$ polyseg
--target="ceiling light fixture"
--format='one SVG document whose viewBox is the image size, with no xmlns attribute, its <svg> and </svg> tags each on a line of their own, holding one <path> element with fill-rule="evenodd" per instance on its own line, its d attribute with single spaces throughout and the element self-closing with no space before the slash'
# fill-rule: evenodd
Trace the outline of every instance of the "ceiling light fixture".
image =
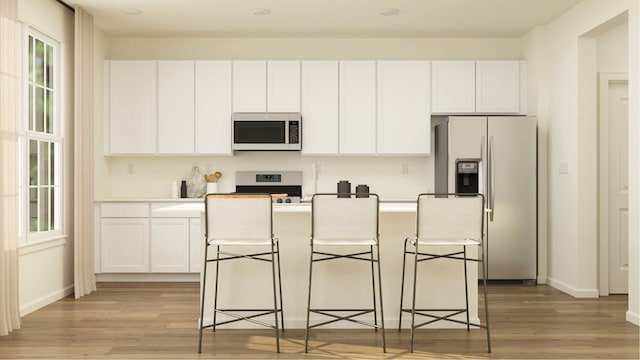
<svg viewBox="0 0 640 360">
<path fill-rule="evenodd" d="M 257 8 L 251 10 L 253 15 L 260 16 L 267 15 L 271 13 L 271 10 L 263 8 Z"/>
<path fill-rule="evenodd" d="M 388 8 L 381 11 L 381 15 L 386 16 L 393 16 L 398 14 L 399 12 L 399 10 L 397 9 Z"/>
<path fill-rule="evenodd" d="M 139 9 L 135 8 L 125 8 L 121 10 L 121 12 L 127 15 L 139 15 L 143 13 L 143 11 Z"/>
</svg>

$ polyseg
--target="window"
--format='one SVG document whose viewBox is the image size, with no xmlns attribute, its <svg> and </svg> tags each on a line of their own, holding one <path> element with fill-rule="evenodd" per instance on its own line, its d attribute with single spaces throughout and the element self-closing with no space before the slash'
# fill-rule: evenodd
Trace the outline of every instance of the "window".
<svg viewBox="0 0 640 360">
<path fill-rule="evenodd" d="M 25 88 L 26 108 L 24 112 L 24 130 L 22 138 L 19 159 L 22 163 L 23 174 L 21 174 L 21 205 L 26 206 L 21 212 L 24 217 L 21 228 L 26 230 L 27 236 L 21 236 L 22 239 L 32 239 L 61 234 L 61 201 L 61 151 L 63 139 L 58 114 L 58 87 L 57 76 L 58 58 L 56 53 L 57 44 L 54 40 L 29 29 L 26 53 L 25 76 L 26 74 Z"/>
</svg>

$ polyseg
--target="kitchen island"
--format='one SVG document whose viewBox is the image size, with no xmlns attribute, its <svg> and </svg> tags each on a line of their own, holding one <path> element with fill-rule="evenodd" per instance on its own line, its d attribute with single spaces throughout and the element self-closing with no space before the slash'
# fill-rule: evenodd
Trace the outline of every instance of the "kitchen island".
<svg viewBox="0 0 640 360">
<path fill-rule="evenodd" d="M 273 204 L 273 230 L 280 243 L 285 328 L 304 328 L 306 319 L 311 223 L 311 205 L 308 201 L 297 204 Z M 416 201 L 380 201 L 380 243 L 385 326 L 390 329 L 398 326 L 403 249 L 404 239 L 415 234 L 416 224 Z M 335 261 L 327 263 L 318 263 L 314 268 L 312 307 L 337 308 L 366 307 L 372 303 L 370 264 L 350 261 Z M 240 308 L 272 307 L 270 264 L 252 261 L 233 261 L 221 264 L 221 275 L 219 285 L 219 305 L 223 307 Z M 419 264 L 418 291 L 418 306 L 423 308 L 464 307 L 464 276 L 462 262 L 443 260 Z M 150 203 L 152 215 L 168 217 L 201 217 L 202 231 L 204 231 L 204 201 L 198 200 Z M 469 266 L 469 279 L 470 317 L 473 322 L 478 322 L 477 266 Z M 207 292 L 205 308 L 205 324 L 211 321 L 212 297 L 215 272 L 215 266 L 209 265 Z M 404 308 L 410 307 L 411 276 L 406 276 Z M 350 328 L 358 325 L 347 322 L 339 322 L 331 325 L 337 328 Z M 225 326 L 243 328 L 257 326 L 246 322 L 238 322 Z M 430 326 L 439 327 L 460 327 L 454 323 L 439 322 Z M 404 314 L 403 327 L 410 325 L 410 314 Z M 114 280 L 113 274 L 101 274 L 107 279 Z M 407 274 L 412 274 L 412 266 L 407 265 Z M 469 255 L 474 255 L 477 250 L 472 248 Z M 194 243 L 204 245 L 202 240 Z M 202 254 L 197 261 L 202 262 Z M 211 248 L 209 256 L 213 256 Z"/>
</svg>

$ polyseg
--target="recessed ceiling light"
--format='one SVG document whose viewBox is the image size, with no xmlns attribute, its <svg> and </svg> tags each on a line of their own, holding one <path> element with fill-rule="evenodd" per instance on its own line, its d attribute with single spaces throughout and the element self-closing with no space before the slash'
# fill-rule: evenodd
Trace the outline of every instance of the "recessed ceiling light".
<svg viewBox="0 0 640 360">
<path fill-rule="evenodd" d="M 393 16 L 398 14 L 400 10 L 396 9 L 388 8 L 390 9 L 385 9 L 381 11 L 381 15 L 386 16 Z"/>
<path fill-rule="evenodd" d="M 257 8 L 251 10 L 252 14 L 258 16 L 267 15 L 271 13 L 271 10 L 263 8 Z"/>
<path fill-rule="evenodd" d="M 121 10 L 121 12 L 127 15 L 139 15 L 143 13 L 143 11 L 139 9 L 135 8 L 125 8 Z"/>
</svg>

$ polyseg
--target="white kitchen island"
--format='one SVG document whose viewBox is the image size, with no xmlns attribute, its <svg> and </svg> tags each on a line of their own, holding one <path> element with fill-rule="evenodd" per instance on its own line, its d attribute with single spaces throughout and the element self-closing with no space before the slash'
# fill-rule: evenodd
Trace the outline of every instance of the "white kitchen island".
<svg viewBox="0 0 640 360">
<path fill-rule="evenodd" d="M 311 203 L 294 204 L 273 204 L 273 222 L 274 232 L 280 243 L 285 328 L 305 328 L 310 248 Z M 380 243 L 385 324 L 388 329 L 397 328 L 398 323 L 403 249 L 404 239 L 415 234 L 416 203 L 411 201 L 382 201 L 380 205 Z M 372 300 L 370 264 L 344 260 L 317 264 L 314 268 L 312 307 L 358 308 L 370 306 Z M 219 285 L 219 307 L 240 308 L 272 307 L 271 264 L 252 261 L 232 261 L 221 263 L 221 273 Z M 418 291 L 418 306 L 424 308 L 464 307 L 463 266 L 461 262 L 442 260 L 419 264 Z M 469 275 L 470 317 L 474 323 L 478 321 L 477 266 L 470 264 Z M 212 298 L 215 272 L 215 266 L 209 265 L 205 315 L 205 324 L 211 321 Z M 203 211 L 203 202 L 168 206 L 165 211 Z M 412 267 L 407 265 L 404 307 L 410 307 L 411 281 Z M 359 326 L 349 322 L 339 322 L 331 325 L 337 328 L 345 328 Z M 448 322 L 439 322 L 431 325 L 435 327 L 461 327 Z M 255 327 L 252 323 L 239 322 L 226 326 L 235 327 Z M 402 327 L 410 326 L 410 316 L 405 313 Z M 475 254 L 476 249 L 470 249 L 470 255 Z M 209 256 L 214 256 L 212 247 Z"/>
</svg>

